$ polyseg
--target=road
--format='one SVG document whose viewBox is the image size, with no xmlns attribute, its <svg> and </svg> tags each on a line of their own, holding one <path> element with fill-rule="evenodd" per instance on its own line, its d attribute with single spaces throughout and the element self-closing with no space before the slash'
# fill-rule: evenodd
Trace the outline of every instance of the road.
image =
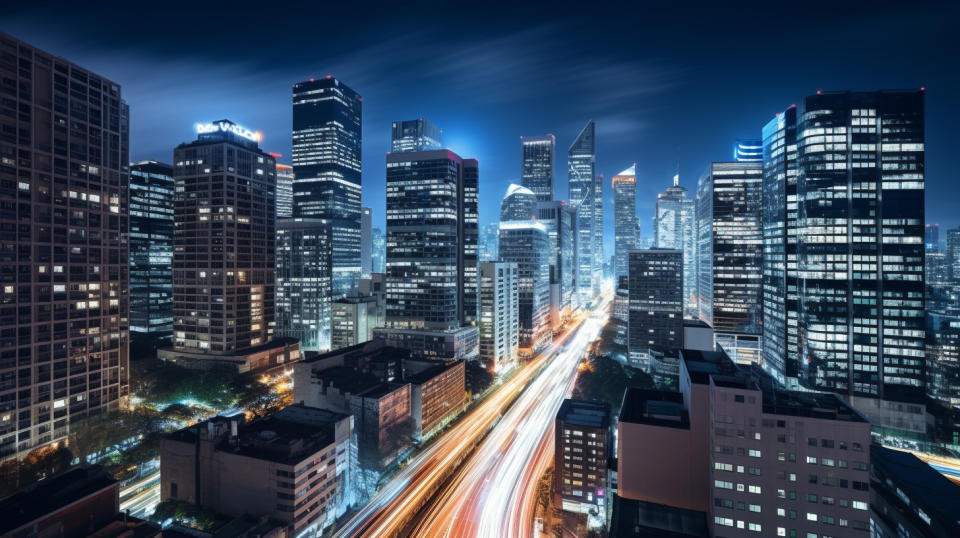
<svg viewBox="0 0 960 538">
<path fill-rule="evenodd" d="M 145 518 L 152 514 L 156 506 L 160 501 L 160 478 L 159 459 L 156 459 L 156 469 L 142 477 L 121 488 L 120 497 L 120 510 L 125 512 L 129 510 L 129 514 L 135 517 Z"/>
<path fill-rule="evenodd" d="M 578 321 L 551 346 L 531 361 L 416 457 L 376 494 L 370 502 L 339 529 L 337 536 L 361 536 L 382 537 L 406 534 L 422 509 L 428 515 L 419 522 L 419 529 L 444 516 L 455 523 L 458 513 L 453 507 L 461 507 L 473 514 L 479 514 L 484 507 L 504 506 L 515 493 L 511 488 L 488 486 L 493 482 L 506 486 L 511 480 L 515 487 L 520 481 L 511 477 L 522 476 L 528 479 L 524 484 L 534 488 L 538 475 L 527 464 L 532 453 L 545 442 L 544 437 L 552 423 L 554 416 L 574 377 L 579 360 L 586 348 L 598 335 L 607 314 L 597 314 Z M 465 484 L 467 475 L 477 478 L 476 469 L 484 465 L 488 468 L 496 467 L 496 474 L 481 475 L 478 481 L 485 485 L 469 499 L 453 499 L 451 491 L 455 484 Z M 598 311 L 607 312 L 608 298 Z M 418 530 L 413 535 L 438 536 L 444 534 L 423 534 Z M 491 441 L 482 442 L 489 431 Z M 496 527 L 503 528 L 502 522 L 496 522 Z M 490 536 L 508 536 L 497 533 Z M 516 408 L 522 417 L 515 415 Z"/>
</svg>

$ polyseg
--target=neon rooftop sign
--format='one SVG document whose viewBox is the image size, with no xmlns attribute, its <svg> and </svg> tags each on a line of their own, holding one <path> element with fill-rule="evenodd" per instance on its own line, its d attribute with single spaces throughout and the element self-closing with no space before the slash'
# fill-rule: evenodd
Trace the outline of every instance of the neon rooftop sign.
<svg viewBox="0 0 960 538">
<path fill-rule="evenodd" d="M 218 132 L 229 132 L 237 135 L 252 141 L 259 142 L 262 138 L 261 132 L 255 132 L 227 120 L 221 120 L 221 121 L 203 124 L 199 123 L 196 124 L 196 130 L 198 134 L 202 134 Z"/>
</svg>

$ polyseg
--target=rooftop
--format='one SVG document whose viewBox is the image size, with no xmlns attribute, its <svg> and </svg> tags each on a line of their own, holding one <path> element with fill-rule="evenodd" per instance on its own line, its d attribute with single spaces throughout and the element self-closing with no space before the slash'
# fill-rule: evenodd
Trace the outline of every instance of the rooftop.
<svg viewBox="0 0 960 538">
<path fill-rule="evenodd" d="M 689 414 L 683 405 L 683 397 L 681 393 L 672 391 L 664 391 L 631 387 L 625 391 L 620 413 L 619 421 L 623 422 L 686 429 L 690 428 Z"/>
<path fill-rule="evenodd" d="M 670 506 L 623 498 L 615 495 L 613 501 L 613 509 L 609 537 L 616 538 L 643 537 L 648 538 L 680 538 L 709 536 L 705 512 L 682 509 Z"/>
<path fill-rule="evenodd" d="M 405 376 L 404 380 L 412 384 L 417 385 L 422 384 L 445 372 L 450 369 L 457 367 L 459 361 L 445 361 L 433 366 L 430 366 L 425 369 L 413 374 Z"/>
<path fill-rule="evenodd" d="M 724 351 L 710 351 L 687 349 L 681 349 L 681 356 L 692 382 L 696 384 L 709 384 L 710 375 L 737 375 L 739 371 L 736 365 Z"/>
<path fill-rule="evenodd" d="M 562 404 L 557 414 L 557 420 L 562 420 L 564 423 L 596 428 L 605 428 L 609 427 L 610 421 L 610 406 L 606 403 L 572 399 L 565 399 Z"/>
<path fill-rule="evenodd" d="M 113 488 L 118 489 L 118 484 L 103 467 L 96 465 L 74 468 L 24 488 L 12 496 L 0 501 L 0 514 L 4 514 L 0 521 L 0 534 L 6 535 L 7 532 L 12 531 L 39 518 L 55 513 L 70 504 L 74 503 L 94 494 Z"/>
</svg>

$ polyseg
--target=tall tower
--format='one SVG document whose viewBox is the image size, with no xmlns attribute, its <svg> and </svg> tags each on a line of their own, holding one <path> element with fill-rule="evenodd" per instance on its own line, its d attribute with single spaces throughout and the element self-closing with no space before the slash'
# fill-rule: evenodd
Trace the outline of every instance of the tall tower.
<svg viewBox="0 0 960 538">
<path fill-rule="evenodd" d="M 171 338 L 173 329 L 173 250 L 174 228 L 174 182 L 172 166 L 151 160 L 131 164 L 129 188 L 130 268 L 130 332 L 151 334 Z"/>
<path fill-rule="evenodd" d="M 522 164 L 521 177 L 523 186 L 533 191 L 538 201 L 549 201 L 554 199 L 554 177 L 555 137 L 551 134 L 539 136 L 522 137 Z"/>
<path fill-rule="evenodd" d="M 595 191 L 594 184 L 597 180 L 595 170 L 595 124 L 591 119 L 583 128 L 568 149 L 568 200 L 576 211 L 576 285 L 580 304 L 589 304 L 594 295 L 595 239 L 595 220 L 598 213 L 595 209 Z"/>
<path fill-rule="evenodd" d="M 321 218 L 329 221 L 331 231 L 336 240 L 332 241 L 333 299 L 343 298 L 355 289 L 361 272 L 361 178 L 362 98 L 353 90 L 335 78 L 328 76 L 322 79 L 313 79 L 295 84 L 293 88 L 293 132 L 292 149 L 294 176 L 293 191 L 294 199 L 293 216 L 300 218 Z"/>
<path fill-rule="evenodd" d="M 636 187 L 636 179 L 635 164 L 613 177 L 612 183 L 614 191 L 615 245 L 615 257 L 614 276 L 616 282 L 621 276 L 628 276 L 629 272 L 628 254 L 629 250 L 637 248 Z"/>
<path fill-rule="evenodd" d="M 679 185 L 679 174 L 673 177 L 673 185 L 658 195 L 655 205 L 654 241 L 657 248 L 666 249 L 676 249 L 682 251 L 683 275 L 683 297 L 684 315 L 696 317 L 696 258 L 695 223 L 695 203 L 689 197 L 685 188 Z"/>
</svg>

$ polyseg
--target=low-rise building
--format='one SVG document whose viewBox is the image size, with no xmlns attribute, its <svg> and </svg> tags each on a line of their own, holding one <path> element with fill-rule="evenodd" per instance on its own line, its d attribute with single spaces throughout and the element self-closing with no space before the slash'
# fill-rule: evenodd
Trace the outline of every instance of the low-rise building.
<svg viewBox="0 0 960 538">
<path fill-rule="evenodd" d="M 377 315 L 378 306 L 376 297 L 369 295 L 364 296 L 350 296 L 331 302 L 331 349 L 334 350 L 369 341 L 373 338 L 373 329 L 382 323 L 382 319 L 378 320 Z"/>
<path fill-rule="evenodd" d="M 333 510 L 343 495 L 343 485 L 349 464 L 349 448 L 354 426 L 352 415 L 294 404 L 269 417 L 245 423 L 242 415 L 216 417 L 170 434 L 161 443 L 161 499 L 190 502 L 214 513 L 235 517 L 249 515 L 267 517 L 283 523 L 297 536 L 315 536 L 333 520 Z"/>
<path fill-rule="evenodd" d="M 593 515 L 606 522 L 606 505 L 609 495 L 607 468 L 609 449 L 610 412 L 609 405 L 597 402 L 571 399 L 565 399 L 556 416 L 555 427 L 554 481 L 553 486 L 554 505 L 566 511 Z"/>
<path fill-rule="evenodd" d="M 446 359 L 469 360 L 478 357 L 479 337 L 477 326 L 467 326 L 454 329 L 442 330 L 383 328 L 375 328 L 373 337 L 384 339 L 387 345 L 408 350 L 413 354 L 417 356 L 439 359 Z"/>
<path fill-rule="evenodd" d="M 464 408 L 466 397 L 465 363 L 461 361 L 429 361 L 407 360 L 405 364 L 405 381 L 409 383 L 411 388 L 411 412 L 414 428 L 414 436 L 419 439 L 427 438 Z"/>
</svg>

